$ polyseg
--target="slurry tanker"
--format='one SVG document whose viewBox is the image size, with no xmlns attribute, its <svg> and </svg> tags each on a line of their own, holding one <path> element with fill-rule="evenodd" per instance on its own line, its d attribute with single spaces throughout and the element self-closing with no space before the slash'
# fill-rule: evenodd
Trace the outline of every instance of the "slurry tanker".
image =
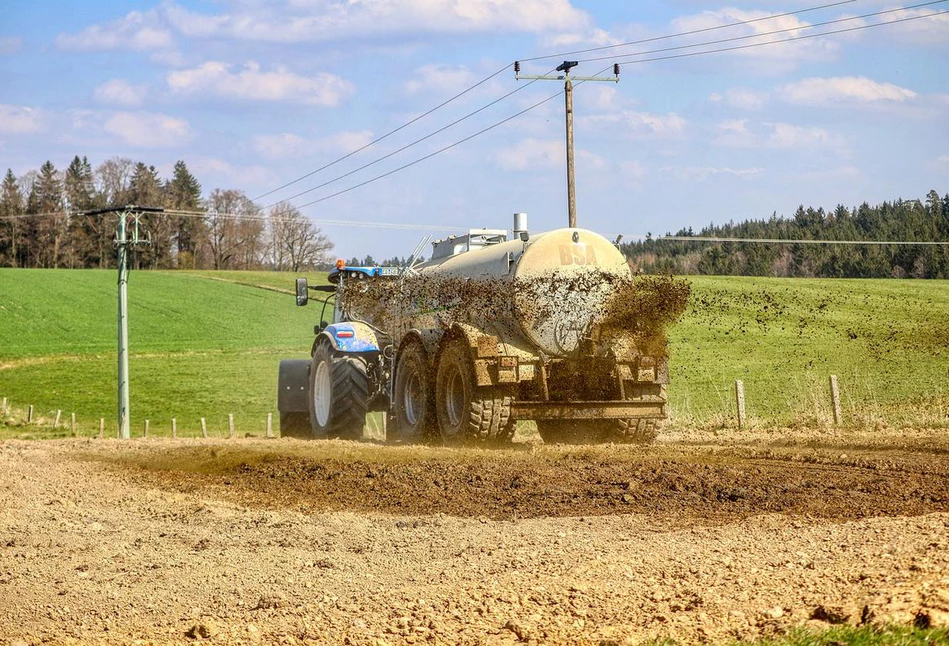
<svg viewBox="0 0 949 646">
<path fill-rule="evenodd" d="M 330 285 L 312 286 L 297 278 L 297 305 L 306 305 L 311 291 L 324 291 L 323 312 L 333 300 L 333 322 L 317 325 L 309 360 L 285 360 L 280 362 L 278 400 L 282 435 L 359 438 L 369 412 L 384 411 L 387 441 L 458 443 L 509 442 L 519 420 L 533 420 L 544 442 L 651 442 L 660 422 L 667 417 L 667 367 L 664 327 L 682 311 L 689 286 L 678 289 L 676 298 L 646 297 L 617 246 L 595 232 L 579 228 L 563 228 L 536 234 L 529 233 L 525 214 L 515 214 L 513 231 L 479 229 L 433 242 L 430 260 L 416 262 L 423 240 L 408 267 L 347 267 L 341 260 L 329 275 Z"/>
</svg>

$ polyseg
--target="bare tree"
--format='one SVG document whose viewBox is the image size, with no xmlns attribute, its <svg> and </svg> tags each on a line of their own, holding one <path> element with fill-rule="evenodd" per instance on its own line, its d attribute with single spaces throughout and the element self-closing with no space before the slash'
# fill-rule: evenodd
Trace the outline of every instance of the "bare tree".
<svg viewBox="0 0 949 646">
<path fill-rule="evenodd" d="M 329 252 L 335 247 L 327 236 L 308 219 L 295 207 L 284 201 L 273 206 L 269 213 L 271 232 L 271 261 L 275 270 L 289 270 L 295 272 L 305 268 L 311 268 L 327 261 Z"/>
<path fill-rule="evenodd" d="M 208 248 L 213 269 L 232 269 L 239 266 L 247 268 L 243 261 L 248 257 L 248 249 L 260 248 L 263 227 L 256 219 L 259 215 L 259 209 L 242 191 L 214 189 L 207 201 L 207 220 L 208 228 L 206 244 Z"/>
</svg>

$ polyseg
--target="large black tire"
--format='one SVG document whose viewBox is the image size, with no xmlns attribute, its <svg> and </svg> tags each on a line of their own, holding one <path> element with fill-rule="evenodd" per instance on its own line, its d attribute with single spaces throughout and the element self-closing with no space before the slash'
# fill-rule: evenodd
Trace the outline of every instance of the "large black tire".
<svg viewBox="0 0 949 646">
<path fill-rule="evenodd" d="M 439 433 L 445 444 L 454 445 L 465 443 L 508 443 L 513 436 L 515 428 L 514 420 L 511 416 L 512 390 L 501 387 L 477 387 L 474 370 L 467 344 L 457 338 L 449 341 L 440 355 L 436 372 L 435 397 L 435 407 Z"/>
<path fill-rule="evenodd" d="M 648 444 L 654 441 L 658 434 L 659 420 L 650 418 L 632 418 L 617 420 L 536 420 L 538 431 L 545 443 L 550 444 L 590 444 L 611 442 L 623 444 Z"/>
<path fill-rule="evenodd" d="M 658 435 L 660 420 L 651 418 L 631 418 L 617 421 L 608 431 L 606 439 L 617 443 L 632 444 L 651 444 Z"/>
<path fill-rule="evenodd" d="M 369 381 L 365 364 L 361 359 L 335 353 L 328 343 L 320 343 L 314 353 L 310 372 L 309 395 L 309 413 L 313 437 L 361 439 L 368 409 Z"/>
<path fill-rule="evenodd" d="M 434 393 L 431 370 L 424 347 L 419 342 L 410 342 L 399 353 L 397 361 L 391 424 L 387 425 L 387 441 L 420 442 L 432 439 L 437 436 L 437 426 Z"/>
<path fill-rule="evenodd" d="M 308 412 L 280 412 L 280 433 L 282 437 L 309 438 L 312 436 L 312 430 Z"/>
</svg>

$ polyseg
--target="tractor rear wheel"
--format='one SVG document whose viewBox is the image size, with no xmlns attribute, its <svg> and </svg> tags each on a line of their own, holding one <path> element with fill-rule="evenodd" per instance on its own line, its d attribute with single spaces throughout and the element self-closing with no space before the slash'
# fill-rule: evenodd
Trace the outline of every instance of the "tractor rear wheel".
<svg viewBox="0 0 949 646">
<path fill-rule="evenodd" d="M 310 373 L 310 386 L 309 409 L 313 437 L 356 439 L 361 438 L 368 408 L 369 386 L 366 364 L 360 359 L 334 352 L 329 343 L 320 343 L 314 353 Z"/>
<path fill-rule="evenodd" d="M 510 441 L 514 434 L 515 426 L 511 413 L 512 391 L 503 387 L 477 386 L 474 369 L 467 344 L 462 340 L 457 338 L 449 341 L 439 357 L 436 373 L 435 396 L 435 408 L 439 431 L 444 443 L 454 445 L 465 443 L 488 442 L 504 443 Z"/>
<path fill-rule="evenodd" d="M 435 402 L 431 371 L 424 347 L 418 342 L 409 342 L 399 353 L 397 361 L 393 405 L 393 424 L 387 427 L 388 440 L 407 442 L 421 442 L 436 436 Z"/>
</svg>

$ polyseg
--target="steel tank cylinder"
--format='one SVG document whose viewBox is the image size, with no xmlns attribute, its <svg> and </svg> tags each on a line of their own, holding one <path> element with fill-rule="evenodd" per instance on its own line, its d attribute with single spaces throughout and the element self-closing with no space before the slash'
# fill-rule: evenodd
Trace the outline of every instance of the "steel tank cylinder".
<svg viewBox="0 0 949 646">
<path fill-rule="evenodd" d="M 496 327 L 519 332 L 532 348 L 552 357 L 568 356 L 575 352 L 580 342 L 612 293 L 612 286 L 606 275 L 614 277 L 629 277 L 631 273 L 625 258 L 611 242 L 593 231 L 575 228 L 564 228 L 530 236 L 526 242 L 516 239 L 429 261 L 419 268 L 423 274 L 497 281 L 497 299 L 502 299 L 506 307 L 492 308 L 492 312 L 506 312 L 510 320 L 496 322 Z"/>
</svg>

